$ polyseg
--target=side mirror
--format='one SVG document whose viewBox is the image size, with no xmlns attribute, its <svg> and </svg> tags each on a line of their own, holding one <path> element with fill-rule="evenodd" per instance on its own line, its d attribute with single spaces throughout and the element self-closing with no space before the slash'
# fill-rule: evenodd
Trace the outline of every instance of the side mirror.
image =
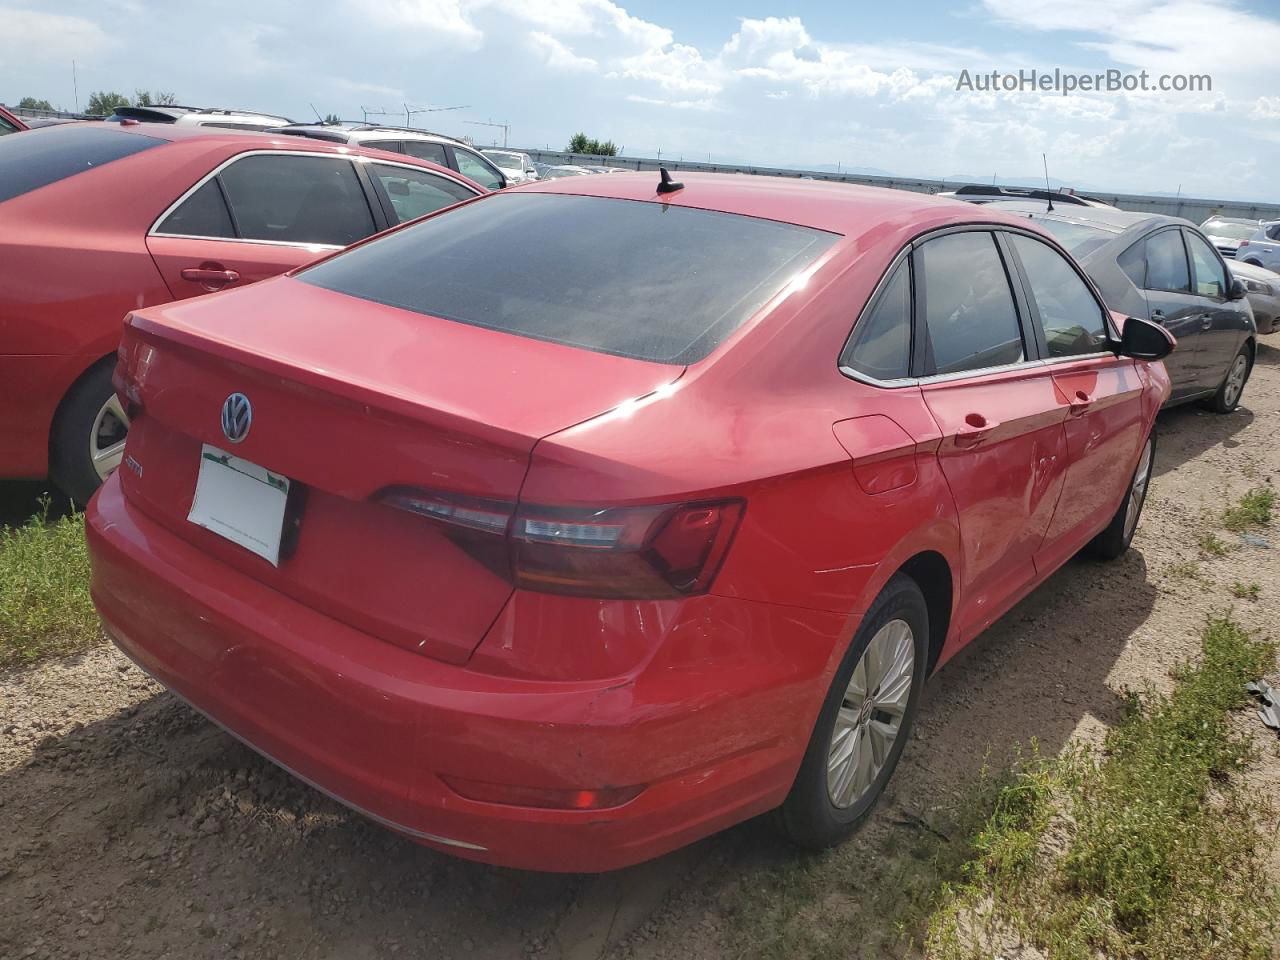
<svg viewBox="0 0 1280 960">
<path fill-rule="evenodd" d="M 1162 359 L 1170 354 L 1176 346 L 1176 340 L 1167 330 L 1156 324 L 1140 318 L 1128 317 L 1125 322 L 1118 348 L 1119 355 L 1142 360 L 1153 361 Z"/>
<path fill-rule="evenodd" d="M 1233 278 L 1230 286 L 1228 300 L 1239 300 L 1245 298 L 1247 291 L 1245 285 L 1239 278 Z"/>
</svg>

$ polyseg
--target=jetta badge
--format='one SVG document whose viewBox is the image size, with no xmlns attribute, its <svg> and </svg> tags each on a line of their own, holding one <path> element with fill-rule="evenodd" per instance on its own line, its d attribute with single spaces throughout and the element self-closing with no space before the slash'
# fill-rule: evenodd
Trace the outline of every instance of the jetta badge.
<svg viewBox="0 0 1280 960">
<path fill-rule="evenodd" d="M 248 398 L 242 392 L 229 395 L 222 406 L 221 417 L 221 424 L 224 435 L 231 443 L 238 443 L 244 440 L 250 429 L 252 421 L 252 407 Z"/>
</svg>

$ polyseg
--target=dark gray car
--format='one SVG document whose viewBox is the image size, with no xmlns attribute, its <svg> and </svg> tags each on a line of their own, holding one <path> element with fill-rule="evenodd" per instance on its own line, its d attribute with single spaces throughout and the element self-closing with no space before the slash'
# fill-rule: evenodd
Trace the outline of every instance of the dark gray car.
<svg viewBox="0 0 1280 960">
<path fill-rule="evenodd" d="M 1250 373 L 1256 351 L 1256 328 L 1244 285 L 1230 274 L 1222 256 L 1195 226 L 1184 219 L 1102 208 L 1057 206 L 1051 213 L 1044 202 L 998 202 L 993 207 L 1029 217 L 1057 238 L 1074 256 L 1098 286 L 1110 310 L 1150 320 L 1164 326 L 1179 341 L 1175 350 L 1164 362 L 1173 384 L 1169 405 L 1206 398 L 1211 408 L 1224 413 L 1236 409 Z"/>
</svg>

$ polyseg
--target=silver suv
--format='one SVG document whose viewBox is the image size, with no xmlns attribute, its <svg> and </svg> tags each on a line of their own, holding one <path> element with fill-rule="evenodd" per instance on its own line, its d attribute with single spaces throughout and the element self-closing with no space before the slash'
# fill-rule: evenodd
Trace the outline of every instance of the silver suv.
<svg viewBox="0 0 1280 960">
<path fill-rule="evenodd" d="M 470 146 L 458 139 L 418 129 L 357 123 L 334 124 L 295 124 L 275 129 L 273 133 L 306 137 L 405 154 L 436 163 L 458 172 L 488 190 L 499 190 L 508 186 L 508 179 L 492 161 Z"/>
<path fill-rule="evenodd" d="M 1280 221 L 1264 222 L 1251 237 L 1241 243 L 1235 257 L 1245 263 L 1275 271 L 1280 271 Z"/>
</svg>

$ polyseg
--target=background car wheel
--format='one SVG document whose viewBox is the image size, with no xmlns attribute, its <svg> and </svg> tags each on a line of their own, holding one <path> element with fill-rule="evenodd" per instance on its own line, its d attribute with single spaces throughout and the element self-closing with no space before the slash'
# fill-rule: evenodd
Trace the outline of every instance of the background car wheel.
<svg viewBox="0 0 1280 960">
<path fill-rule="evenodd" d="M 1106 528 L 1085 547 L 1085 553 L 1097 559 L 1110 560 L 1117 558 L 1129 549 L 1145 503 L 1153 470 L 1156 439 L 1154 430 L 1149 436 L 1141 454 L 1128 491 L 1118 510 Z"/>
<path fill-rule="evenodd" d="M 112 364 L 107 362 L 94 367 L 72 387 L 58 411 L 51 440 L 51 476 L 55 484 L 82 508 L 96 489 L 120 465 L 129 420 L 115 395 L 111 384 Z"/>
<path fill-rule="evenodd" d="M 781 810 L 785 833 L 797 844 L 818 850 L 843 839 L 874 805 L 894 771 L 910 733 L 923 688 L 928 660 L 928 610 L 923 594 L 914 580 L 900 573 L 891 580 L 870 607 L 833 678 L 795 782 Z"/>
<path fill-rule="evenodd" d="M 1219 413 L 1230 413 L 1235 411 L 1238 406 L 1251 371 L 1252 363 L 1252 354 L 1247 346 L 1242 346 L 1232 362 L 1217 392 L 1206 404 L 1209 409 Z"/>
</svg>

